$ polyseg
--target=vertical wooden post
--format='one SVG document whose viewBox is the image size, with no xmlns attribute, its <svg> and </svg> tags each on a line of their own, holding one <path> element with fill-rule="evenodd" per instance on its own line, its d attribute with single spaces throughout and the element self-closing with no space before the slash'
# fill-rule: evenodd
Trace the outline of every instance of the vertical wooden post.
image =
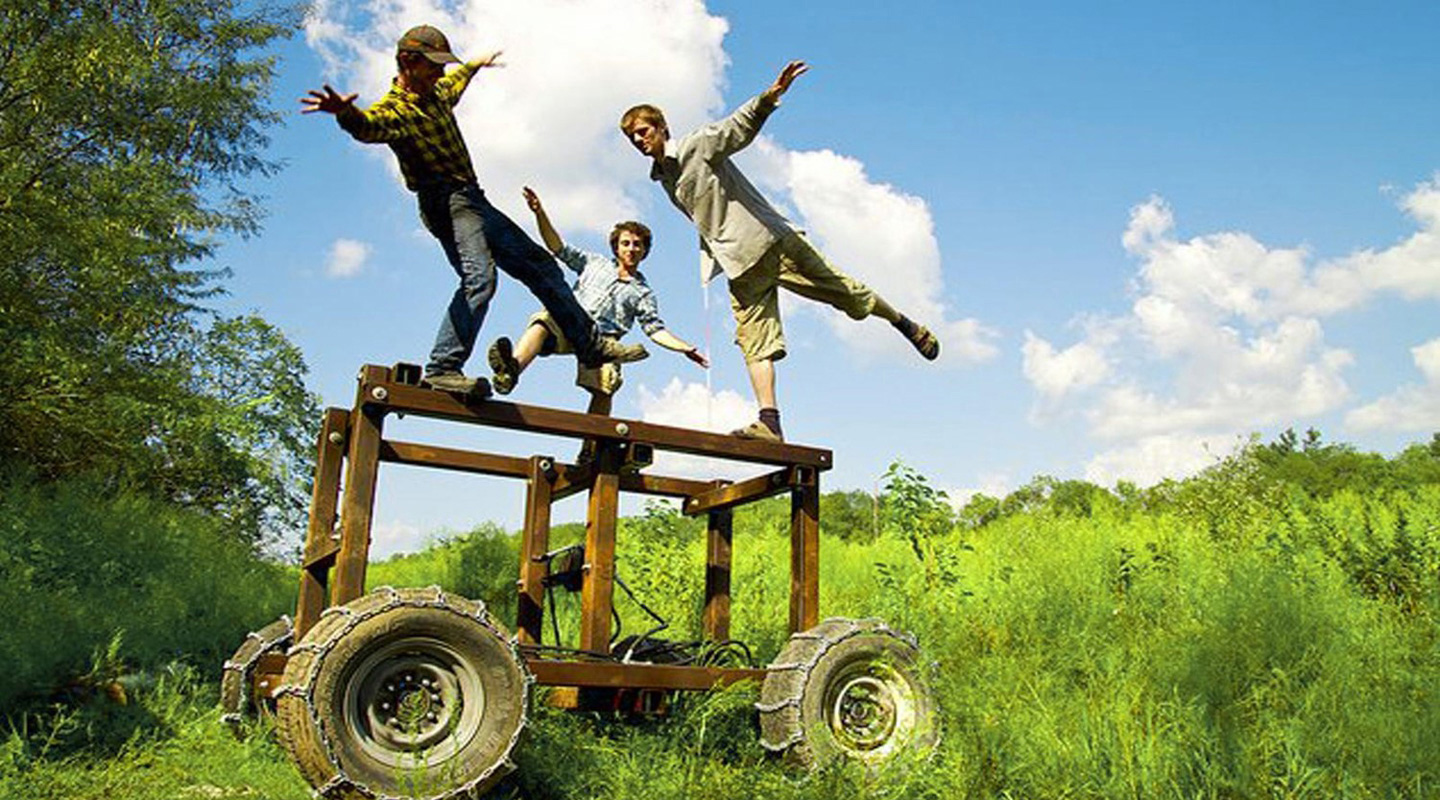
<svg viewBox="0 0 1440 800">
<path fill-rule="evenodd" d="M 595 479 L 589 494 L 586 545 L 586 561 L 582 589 L 580 648 L 591 652 L 608 653 L 613 602 L 615 543 L 618 510 L 620 453 L 617 448 L 602 440 L 597 448 Z"/>
<path fill-rule="evenodd" d="M 525 524 L 521 545 L 516 629 L 520 644 L 538 644 L 542 639 L 544 589 L 542 583 L 547 567 L 536 559 L 548 550 L 552 503 L 553 463 L 549 458 L 536 456 L 531 458 L 527 488 Z"/>
<path fill-rule="evenodd" d="M 733 511 L 729 507 L 710 511 L 708 515 L 708 522 L 703 629 L 706 638 L 716 642 L 728 640 L 730 628 L 732 541 Z"/>
<path fill-rule="evenodd" d="M 365 393 L 371 390 L 370 380 L 383 380 L 387 371 L 382 367 L 367 366 L 362 373 L 356 406 L 362 410 L 358 415 L 352 413 L 341 517 L 341 539 L 331 591 L 331 605 L 343 605 L 363 594 L 379 461 L 379 449 L 387 407 L 372 401 L 383 401 L 383 397 L 368 398 Z"/>
<path fill-rule="evenodd" d="M 349 414 L 346 409 L 328 408 L 325 412 L 317 443 L 317 457 L 309 520 L 303 554 L 297 607 L 294 623 L 294 640 L 299 641 L 319 617 L 324 608 L 331 564 L 329 560 L 320 561 L 330 550 L 336 522 L 341 470 L 343 465 Z"/>
<path fill-rule="evenodd" d="M 819 498 L 818 474 L 812 468 L 797 468 L 797 479 L 792 492 L 791 533 L 791 578 L 790 633 L 796 633 L 814 627 L 819 621 Z"/>
</svg>

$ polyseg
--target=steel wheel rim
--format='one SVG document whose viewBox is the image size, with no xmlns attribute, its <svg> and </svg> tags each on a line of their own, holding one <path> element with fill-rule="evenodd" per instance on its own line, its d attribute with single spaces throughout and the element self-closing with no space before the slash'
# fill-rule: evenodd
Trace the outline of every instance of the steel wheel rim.
<svg viewBox="0 0 1440 800">
<path fill-rule="evenodd" d="M 477 734 L 483 719 L 486 699 L 482 681 L 473 663 L 444 642 L 428 638 L 402 638 L 379 648 L 358 663 L 345 680 L 342 720 L 349 737 L 371 758 L 390 767 L 404 768 L 434 764 L 437 747 L 456 754 Z"/>
<path fill-rule="evenodd" d="M 906 741 L 916 725 L 916 700 L 914 690 L 901 674 L 883 663 L 875 662 L 861 662 L 844 669 L 830 685 L 826 693 L 824 707 L 825 721 L 839 747 L 856 757 L 867 761 L 883 759 Z"/>
</svg>

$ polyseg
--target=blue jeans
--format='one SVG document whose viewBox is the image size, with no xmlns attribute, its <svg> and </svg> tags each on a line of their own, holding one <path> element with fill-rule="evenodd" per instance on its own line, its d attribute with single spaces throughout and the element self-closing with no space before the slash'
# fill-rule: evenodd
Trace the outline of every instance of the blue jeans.
<svg viewBox="0 0 1440 800">
<path fill-rule="evenodd" d="M 461 282 L 442 319 L 426 368 L 426 374 L 462 371 L 474 345 L 496 287 L 496 266 L 526 286 L 552 315 L 583 361 L 591 358 L 598 335 L 594 322 L 577 302 L 563 272 L 551 254 L 529 238 L 522 229 L 485 199 L 483 191 L 474 183 L 455 188 L 422 189 L 418 193 L 421 220 L 438 241 Z"/>
</svg>

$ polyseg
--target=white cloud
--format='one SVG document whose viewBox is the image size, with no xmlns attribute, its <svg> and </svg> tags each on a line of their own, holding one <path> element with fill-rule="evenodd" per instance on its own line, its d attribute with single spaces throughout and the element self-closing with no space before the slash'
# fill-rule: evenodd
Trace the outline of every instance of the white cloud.
<svg viewBox="0 0 1440 800">
<path fill-rule="evenodd" d="M 941 255 L 926 201 L 890 185 L 871 181 L 861 161 L 830 151 L 787 151 L 765 137 L 752 147 L 759 156 L 745 163 L 758 181 L 794 204 L 796 221 L 828 259 L 842 271 L 873 288 L 893 306 L 931 328 L 942 344 L 942 361 L 957 365 L 987 361 L 997 354 L 994 331 L 973 318 L 953 319 L 944 301 Z M 824 314 L 836 335 L 861 354 L 893 360 L 915 358 L 905 339 L 887 332 L 879 335 L 872 326 L 858 325 L 838 311 Z M 799 302 L 798 308 L 820 308 Z"/>
<path fill-rule="evenodd" d="M 673 378 L 656 394 L 643 384 L 638 387 L 638 402 L 644 422 L 719 433 L 724 433 L 748 424 L 756 418 L 757 408 L 754 402 L 731 390 L 712 392 L 706 385 Z M 738 479 L 755 474 L 755 467 L 736 462 L 660 451 L 651 470 L 656 474 L 705 480 L 716 479 Z"/>
<path fill-rule="evenodd" d="M 1349 412 L 1344 420 L 1347 427 L 1357 430 L 1430 431 L 1440 428 L 1440 339 L 1435 339 L 1410 349 L 1413 359 L 1425 381 L 1424 385 L 1408 385 L 1400 387 L 1393 393 Z"/>
<path fill-rule="evenodd" d="M 1354 308 L 1383 292 L 1414 300 L 1440 297 L 1440 177 L 1418 185 L 1400 204 L 1419 230 L 1387 249 L 1358 251 L 1340 258 L 1318 261 L 1304 248 L 1272 248 L 1243 232 L 1224 232 L 1183 239 L 1176 235 L 1175 213 L 1157 196 L 1133 208 L 1121 244 L 1140 261 L 1132 286 L 1134 300 L 1127 314 L 1091 319 L 1079 340 L 1064 347 L 1028 332 L 1023 349 L 1025 375 L 1037 392 L 1037 408 L 1069 407 L 1087 419 L 1090 435 L 1110 448 L 1089 463 L 1089 477 L 1109 481 L 1123 477 L 1144 481 L 1187 474 L 1213 460 L 1215 446 L 1273 424 L 1290 423 L 1343 409 L 1352 396 L 1344 374 L 1355 360 L 1349 351 L 1327 344 L 1323 321 L 1330 314 Z M 1363 430 L 1383 427 L 1425 430 L 1440 424 L 1440 347 L 1431 343 L 1415 349 L 1415 361 L 1428 380 L 1424 387 L 1411 386 L 1349 413 L 1346 424 Z"/>
<path fill-rule="evenodd" d="M 1111 370 L 1103 348 L 1092 341 L 1083 341 L 1061 351 L 1027 330 L 1022 348 L 1024 374 L 1045 399 L 1058 399 L 1073 391 L 1091 387 L 1103 380 Z"/>
<path fill-rule="evenodd" d="M 500 48 L 505 67 L 479 73 L 456 109 L 484 188 L 498 208 L 523 209 L 519 191 L 524 184 L 537 189 L 560 228 L 606 232 L 616 219 L 637 217 L 643 207 L 674 214 L 648 178 L 648 163 L 627 144 L 617 128 L 620 114 L 635 103 L 650 102 L 664 109 L 672 130 L 681 133 L 725 113 L 722 94 L 728 57 L 722 45 L 729 23 L 694 0 L 590 0 L 580 3 L 557 0 L 391 0 L 380 4 L 321 0 L 306 22 L 306 42 L 324 58 L 332 83 L 341 91 L 359 91 L 362 106 L 386 92 L 394 72 L 393 43 L 400 32 L 417 23 L 441 26 L 462 58 Z M 760 162 L 762 172 L 777 169 L 772 196 L 779 206 L 798 208 L 802 223 L 840 267 L 874 286 L 899 308 L 930 327 L 942 341 L 942 362 L 971 363 L 993 358 L 995 333 L 973 318 L 953 319 L 944 303 L 940 256 L 929 211 L 923 200 L 869 179 L 859 161 L 829 151 L 791 152 L 765 140 L 745 153 L 747 166 Z M 833 329 L 858 352 L 877 356 L 915 358 L 902 338 L 888 331 L 837 319 Z M 397 174 L 393 158 L 385 148 L 369 148 Z"/>
<path fill-rule="evenodd" d="M 332 245 L 325 269 L 326 275 L 333 278 L 349 278 L 358 275 L 364 267 L 373 249 L 368 243 L 350 239 L 341 238 L 336 240 Z"/>
<path fill-rule="evenodd" d="M 1179 477 L 1195 473 L 1215 463 L 1243 443 L 1242 437 L 1221 435 L 1201 435 L 1181 432 L 1143 436 L 1124 445 L 1104 451 L 1093 457 L 1085 467 L 1085 480 L 1104 486 L 1111 486 L 1121 480 L 1127 480 L 1142 486 L 1149 486 L 1169 477 Z"/>
<path fill-rule="evenodd" d="M 426 23 L 441 27 L 462 59 L 501 49 L 503 67 L 479 72 L 456 110 L 483 187 L 493 203 L 505 210 L 523 210 L 522 185 L 535 187 L 559 226 L 605 232 L 618 219 L 637 217 L 638 205 L 626 191 L 627 186 L 648 186 L 646 162 L 624 140 L 617 127 L 621 112 L 639 102 L 661 105 L 676 128 L 698 124 L 719 109 L 726 57 L 721 45 L 729 24 L 693 0 L 591 0 L 581 3 L 552 0 L 394 0 L 381 4 L 328 0 L 316 8 L 306 23 L 307 42 L 323 57 L 336 88 L 359 92 L 362 107 L 384 95 L 395 72 L 394 41 L 409 26 Z M 393 158 L 385 148 L 373 148 L 398 177 Z"/>
<path fill-rule="evenodd" d="M 396 554 L 420 551 L 433 542 L 435 537 L 422 531 L 415 525 L 399 520 L 381 521 L 377 520 L 372 523 L 370 551 L 370 559 L 375 560 L 382 560 Z"/>
</svg>

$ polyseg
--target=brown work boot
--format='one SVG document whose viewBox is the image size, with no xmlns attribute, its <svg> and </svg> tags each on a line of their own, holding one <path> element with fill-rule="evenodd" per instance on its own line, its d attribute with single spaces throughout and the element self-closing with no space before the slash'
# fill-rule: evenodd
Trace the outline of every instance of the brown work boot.
<svg viewBox="0 0 1440 800">
<path fill-rule="evenodd" d="M 604 336 L 598 336 L 594 341 L 594 346 L 591 356 L 595 359 L 596 364 L 609 362 L 618 363 L 629 363 L 639 361 L 648 357 L 649 351 L 641 344 L 624 344 L 614 337 Z"/>
<path fill-rule="evenodd" d="M 489 382 L 482 378 L 469 378 L 458 372 L 442 372 L 429 375 L 424 378 L 423 384 L 433 389 L 462 395 L 470 399 L 483 399 L 490 396 L 491 392 Z"/>
<path fill-rule="evenodd" d="M 488 360 L 493 372 L 492 383 L 494 390 L 501 395 L 509 395 L 518 382 L 521 369 L 517 359 L 513 356 L 513 347 L 511 341 L 506 337 L 500 337 L 490 347 L 488 353 Z"/>
<path fill-rule="evenodd" d="M 732 431 L 730 435 L 743 439 L 763 441 L 774 443 L 783 443 L 783 437 L 775 432 L 763 422 L 757 420 L 744 427 Z"/>
</svg>

